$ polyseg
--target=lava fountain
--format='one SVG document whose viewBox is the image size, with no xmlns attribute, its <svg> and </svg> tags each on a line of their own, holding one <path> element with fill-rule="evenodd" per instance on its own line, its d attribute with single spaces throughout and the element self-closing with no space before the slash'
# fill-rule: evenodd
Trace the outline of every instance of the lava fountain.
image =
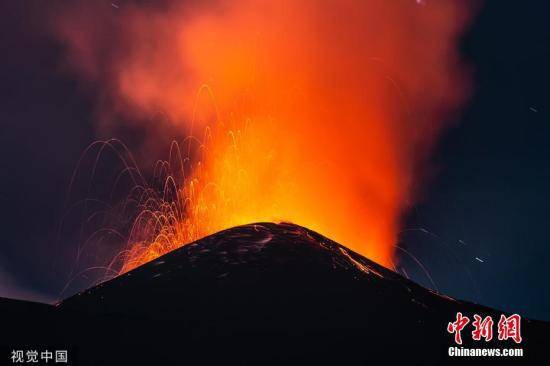
<svg viewBox="0 0 550 366">
<path fill-rule="evenodd" d="M 179 130 L 180 143 L 173 146 L 170 163 L 158 165 L 166 181 L 159 193 L 141 195 L 141 209 L 128 236 L 128 247 L 124 252 L 123 272 L 203 236 L 234 226 L 259 221 L 290 221 L 317 231 L 384 265 L 390 266 L 402 216 L 415 200 L 427 169 L 429 155 L 439 136 L 467 95 L 467 73 L 456 48 L 472 11 L 463 1 L 309 1 L 286 1 L 213 1 L 178 4 L 141 4 L 80 3 L 60 11 L 54 22 L 56 34 L 65 46 L 68 64 L 98 95 L 98 130 L 104 135 L 118 124 L 130 124 L 130 128 L 144 128 L 149 115 L 162 111 L 167 117 L 166 128 Z"/>
</svg>

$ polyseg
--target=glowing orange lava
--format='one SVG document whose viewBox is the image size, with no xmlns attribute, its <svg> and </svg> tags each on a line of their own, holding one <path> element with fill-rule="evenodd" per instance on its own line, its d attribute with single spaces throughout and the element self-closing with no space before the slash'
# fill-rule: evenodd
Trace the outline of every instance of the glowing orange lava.
<svg viewBox="0 0 550 366">
<path fill-rule="evenodd" d="M 428 156 L 450 115 L 464 98 L 467 82 L 456 51 L 458 39 L 470 14 L 463 2 L 439 1 L 420 3 L 413 1 L 267 1 L 239 0 L 165 7 L 88 5 L 68 10 L 69 15 L 58 21 L 58 32 L 66 43 L 71 66 L 101 89 L 100 117 L 105 129 L 116 121 L 149 120 L 143 117 L 162 110 L 184 135 L 197 137 L 180 143 L 181 159 L 191 158 L 193 168 L 183 181 L 167 179 L 166 192 L 145 204 L 142 214 L 135 220 L 123 272 L 193 240 L 228 227 L 259 221 L 291 221 L 319 232 L 384 265 L 390 266 L 402 214 L 411 205 Z"/>
</svg>

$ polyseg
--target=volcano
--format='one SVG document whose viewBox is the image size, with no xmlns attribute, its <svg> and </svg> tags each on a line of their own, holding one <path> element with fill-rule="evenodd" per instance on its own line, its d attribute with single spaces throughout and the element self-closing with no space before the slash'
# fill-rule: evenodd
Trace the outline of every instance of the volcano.
<svg viewBox="0 0 550 366">
<path fill-rule="evenodd" d="M 502 312 L 472 303 L 456 300 L 429 290 L 308 229 L 292 224 L 257 223 L 228 229 L 182 247 L 120 276 L 62 301 L 54 306 L 4 299 L 0 300 L 0 319 L 2 323 L 3 353 L 7 358 L 11 349 L 39 349 L 48 346 L 69 351 L 69 364 L 290 364 L 346 364 L 367 364 L 379 359 L 392 364 L 446 364 L 454 362 L 483 363 L 487 358 L 449 358 L 448 348 L 454 346 L 453 335 L 446 331 L 447 324 L 455 319 L 456 313 L 490 315 L 496 320 Z M 537 358 L 548 344 L 550 329 L 549 324 L 523 318 L 522 323 L 523 342 L 518 346 L 511 340 L 473 343 L 467 327 L 463 333 L 464 347 L 524 348 L 526 354 L 515 363 Z"/>
</svg>

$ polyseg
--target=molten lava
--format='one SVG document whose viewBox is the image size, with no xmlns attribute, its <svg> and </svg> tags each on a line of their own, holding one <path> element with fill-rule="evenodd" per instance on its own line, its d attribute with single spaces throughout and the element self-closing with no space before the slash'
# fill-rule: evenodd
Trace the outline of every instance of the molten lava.
<svg viewBox="0 0 550 366">
<path fill-rule="evenodd" d="M 179 6 L 121 5 L 117 8 L 95 2 L 70 9 L 57 21 L 57 31 L 66 45 L 71 67 L 93 84 L 101 94 L 99 110 L 103 129 L 124 121 L 152 121 L 147 117 L 160 110 L 168 116 L 169 123 L 178 127 L 181 137 L 189 136 L 173 152 L 175 164 L 168 164 L 164 189 L 157 195 L 144 194 L 140 199 L 143 208 L 132 229 L 122 271 L 130 269 L 193 240 L 236 225 L 260 221 L 290 221 L 317 231 L 384 265 L 390 266 L 402 215 L 413 201 L 426 167 L 427 159 L 450 114 L 466 97 L 467 81 L 456 46 L 470 13 L 463 1 L 437 1 L 421 3 L 414 1 L 277 1 L 238 0 L 188 4 Z M 139 129 L 144 122 L 129 122 Z"/>
</svg>

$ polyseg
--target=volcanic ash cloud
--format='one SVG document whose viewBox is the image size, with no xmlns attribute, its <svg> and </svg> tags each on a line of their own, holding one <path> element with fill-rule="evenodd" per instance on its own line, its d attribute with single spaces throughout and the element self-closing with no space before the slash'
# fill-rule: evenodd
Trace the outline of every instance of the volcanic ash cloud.
<svg viewBox="0 0 550 366">
<path fill-rule="evenodd" d="M 192 177 L 180 186 L 180 194 L 187 195 L 184 230 L 192 229 L 196 237 L 235 225 L 256 221 L 288 220 L 324 234 L 385 265 L 390 265 L 401 216 L 414 200 L 429 154 L 447 122 L 466 96 L 467 80 L 456 46 L 471 14 L 463 1 L 436 1 L 419 4 L 414 1 L 259 1 L 241 0 L 154 6 L 121 4 L 118 8 L 95 2 L 82 3 L 62 11 L 55 19 L 55 33 L 65 46 L 68 64 L 98 95 L 98 126 L 106 134 L 119 124 L 129 124 L 134 128 L 143 128 L 159 110 L 167 116 L 166 129 L 177 129 L 183 138 L 191 133 L 206 145 L 191 155 L 196 165 L 193 187 L 189 186 Z"/>
</svg>

